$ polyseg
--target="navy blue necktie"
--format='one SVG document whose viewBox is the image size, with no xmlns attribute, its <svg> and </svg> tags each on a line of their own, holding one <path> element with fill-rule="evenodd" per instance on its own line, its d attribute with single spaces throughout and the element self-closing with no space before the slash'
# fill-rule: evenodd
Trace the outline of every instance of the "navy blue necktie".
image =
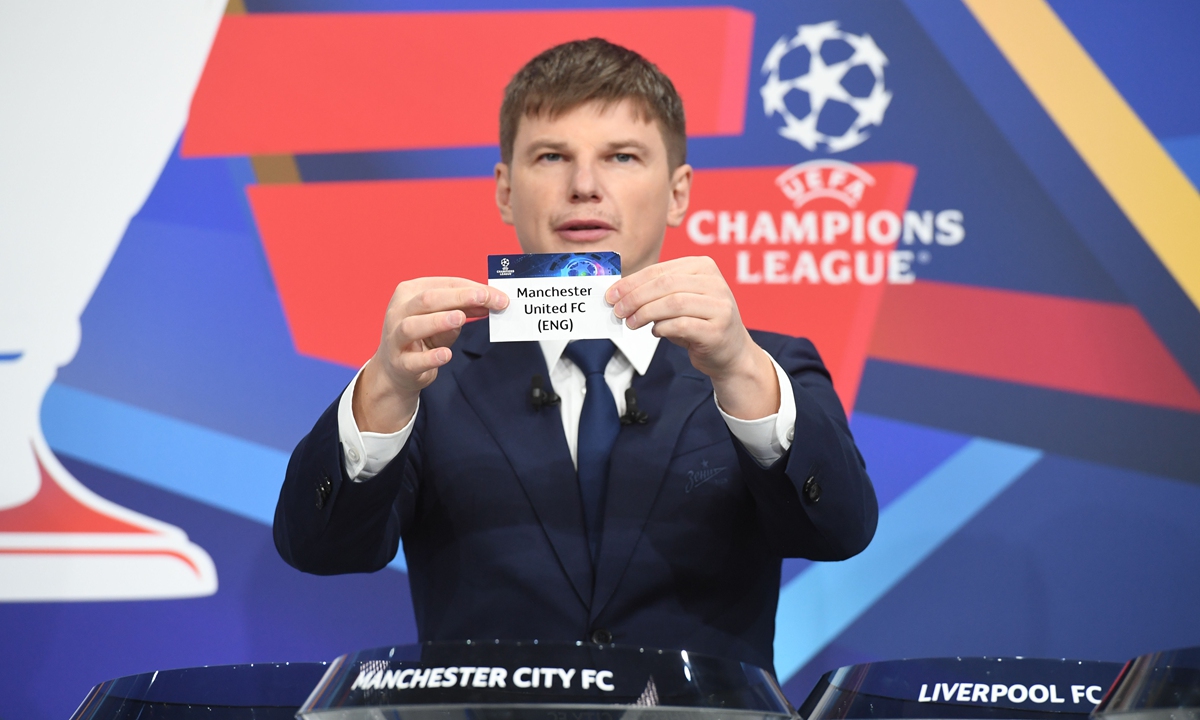
<svg viewBox="0 0 1200 720">
<path fill-rule="evenodd" d="M 620 421 L 613 395 L 604 378 L 604 371 L 616 348 L 611 339 L 574 340 L 563 353 L 584 372 L 586 379 L 586 392 L 579 421 L 577 452 L 577 468 L 590 549 L 594 562 L 598 559 L 605 492 L 611 452 L 620 429 Z"/>
</svg>

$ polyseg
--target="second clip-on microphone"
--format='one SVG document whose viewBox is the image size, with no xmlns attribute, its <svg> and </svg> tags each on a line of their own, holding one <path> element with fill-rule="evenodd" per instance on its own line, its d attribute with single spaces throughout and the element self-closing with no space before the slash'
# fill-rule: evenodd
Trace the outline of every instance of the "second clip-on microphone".
<svg viewBox="0 0 1200 720">
<path fill-rule="evenodd" d="M 631 387 L 625 390 L 626 409 L 626 413 L 619 418 L 622 425 L 628 425 L 635 424 L 642 425 L 647 423 L 648 419 L 648 413 L 639 409 L 636 390 Z"/>
<path fill-rule="evenodd" d="M 544 378 L 540 375 L 532 375 L 529 395 L 531 404 L 535 410 L 539 410 L 543 407 L 547 407 L 560 404 L 561 398 L 551 389 L 544 388 Z M 649 414 L 639 408 L 636 390 L 631 387 L 625 391 L 626 411 L 620 418 L 621 425 L 627 425 L 636 424 L 640 425 L 647 424 Z"/>
</svg>

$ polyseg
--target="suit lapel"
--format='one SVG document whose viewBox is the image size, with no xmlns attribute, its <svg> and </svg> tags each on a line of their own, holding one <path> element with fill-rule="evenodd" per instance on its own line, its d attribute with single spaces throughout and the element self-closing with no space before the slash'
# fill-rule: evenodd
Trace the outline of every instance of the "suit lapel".
<svg viewBox="0 0 1200 720">
<path fill-rule="evenodd" d="M 659 345 L 645 376 L 634 378 L 633 386 L 637 393 L 639 406 L 650 414 L 647 424 L 623 426 L 612 453 L 605 505 L 603 536 L 596 576 L 595 592 L 591 604 L 591 619 L 595 620 L 612 596 L 629 562 L 665 476 L 673 451 L 685 423 L 700 403 L 707 399 L 711 402 L 712 389 L 705 376 L 692 367 L 685 351 L 666 340 Z"/>
<path fill-rule="evenodd" d="M 463 351 L 477 358 L 457 368 L 456 377 L 466 399 L 498 443 L 524 490 L 562 567 L 584 606 L 590 606 L 593 590 L 593 575 L 582 512 L 582 503 L 574 468 L 564 436 L 561 417 L 558 406 L 534 410 L 528 399 L 528 382 L 533 374 L 539 373 L 548 378 L 543 355 L 536 342 L 490 344 L 485 326 L 464 339 Z"/>
</svg>

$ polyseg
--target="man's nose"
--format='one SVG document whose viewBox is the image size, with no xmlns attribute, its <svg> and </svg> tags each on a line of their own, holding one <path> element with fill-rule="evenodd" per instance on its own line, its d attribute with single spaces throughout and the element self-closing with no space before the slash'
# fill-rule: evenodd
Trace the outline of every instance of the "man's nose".
<svg viewBox="0 0 1200 720">
<path fill-rule="evenodd" d="M 588 159 L 580 159 L 574 165 L 571 181 L 571 198 L 573 202 L 592 202 L 601 199 L 601 190 L 593 160 Z"/>
</svg>

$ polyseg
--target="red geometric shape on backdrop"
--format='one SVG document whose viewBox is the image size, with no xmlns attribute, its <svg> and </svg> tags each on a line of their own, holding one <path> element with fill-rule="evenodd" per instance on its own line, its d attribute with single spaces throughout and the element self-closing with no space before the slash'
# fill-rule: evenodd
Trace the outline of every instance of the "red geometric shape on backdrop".
<svg viewBox="0 0 1200 720">
<path fill-rule="evenodd" d="M 386 306 L 398 282 L 423 276 L 457 276 L 486 282 L 486 254 L 520 251 L 512 228 L 501 223 L 495 203 L 495 183 L 489 178 L 319 183 L 249 186 L 247 191 L 296 348 L 301 353 L 358 368 L 373 354 L 378 345 Z"/>
<path fill-rule="evenodd" d="M 298 352 L 358 368 L 377 348 L 384 310 L 397 282 L 429 275 L 453 275 L 484 281 L 485 254 L 520 251 L 514 231 L 499 220 L 492 179 L 452 179 L 322 183 L 252 186 L 246 188 Z M 884 285 L 737 285 L 736 251 L 749 245 L 695 246 L 676 229 L 669 230 L 662 258 L 707 254 L 715 259 L 734 291 L 745 323 L 750 327 L 806 336 L 816 343 L 835 379 L 837 391 L 847 409 L 852 408 Z M 783 211 L 794 208 L 774 183 L 784 168 L 697 170 L 691 207 Z M 883 209 L 902 215 L 915 177 L 915 168 L 897 163 L 860 164 L 877 182 L 867 190 L 858 208 L 867 213 Z M 846 208 L 828 198 L 811 201 L 804 209 Z"/>
<path fill-rule="evenodd" d="M 1200 393 L 1135 307 L 1120 304 L 920 280 L 912 285 L 891 287 L 887 292 L 870 346 L 871 358 L 1071 392 L 1200 413 Z"/>
<path fill-rule="evenodd" d="M 534 55 L 563 41 L 601 36 L 642 53 L 670 76 L 686 105 L 689 136 L 738 135 L 743 130 L 753 35 L 754 14 L 733 8 L 652 9 L 418 13 L 228 15 L 223 19 L 194 98 L 182 146 L 184 157 L 365 151 L 495 145 L 503 89 L 513 74 Z"/>
<path fill-rule="evenodd" d="M 805 337 L 814 342 L 833 378 L 836 390 L 848 414 L 852 410 L 861 378 L 869 342 L 886 285 L 849 282 L 838 284 L 802 282 L 739 284 L 738 252 L 751 252 L 756 268 L 760 268 L 763 252 L 787 253 L 786 266 L 789 271 L 800 252 L 813 252 L 818 257 L 831 250 L 885 252 L 892 248 L 869 241 L 855 243 L 847 232 L 832 243 L 803 244 L 756 242 L 698 244 L 689 239 L 686 220 L 681 227 L 668 229 L 662 257 L 666 259 L 691 255 L 708 255 L 715 260 L 735 294 L 744 324 L 748 327 Z M 862 213 L 865 218 L 884 210 L 903 217 L 916 175 L 916 168 L 902 163 L 861 163 L 856 166 L 875 178 L 853 208 L 837 198 L 819 197 L 804 202 L 800 209 L 775 184 L 787 167 L 709 170 L 696 171 L 691 197 L 689 219 L 697 212 L 745 212 L 747 225 L 752 225 L 760 211 L 778 219 L 785 211 L 801 216 L 811 211 L 821 218 L 825 212 Z"/>
</svg>

